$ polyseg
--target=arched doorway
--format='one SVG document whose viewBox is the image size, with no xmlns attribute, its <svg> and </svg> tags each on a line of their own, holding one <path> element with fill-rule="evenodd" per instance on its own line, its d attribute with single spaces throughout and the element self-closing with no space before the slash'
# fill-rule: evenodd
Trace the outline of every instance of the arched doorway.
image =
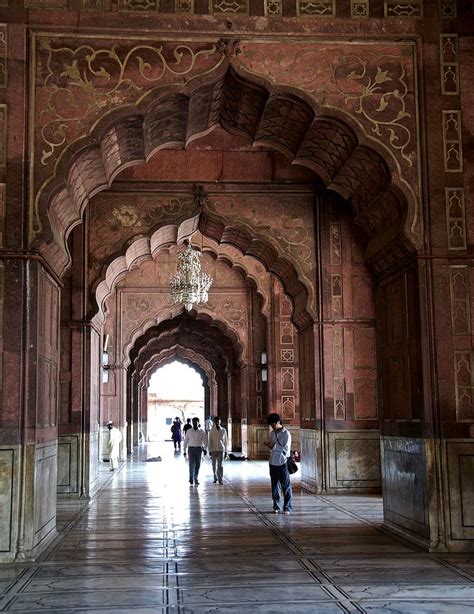
<svg viewBox="0 0 474 614">
<path fill-rule="evenodd" d="M 246 258 L 259 263 L 268 281 L 268 314 L 264 313 L 265 292 L 249 305 L 260 318 L 260 347 L 252 342 L 241 344 L 247 355 L 245 387 L 235 388 L 243 407 L 238 431 L 232 433 L 248 442 L 249 416 L 261 422 L 271 401 L 278 403 L 300 433 L 307 486 L 320 490 L 351 488 L 349 482 L 357 482 L 356 489 L 372 488 L 362 484 L 366 479 L 343 479 L 341 484 L 331 482 L 338 433 L 342 422 L 378 421 L 378 414 L 355 413 L 356 400 L 364 406 L 375 400 L 375 322 L 352 312 L 347 320 L 343 269 L 367 266 L 351 258 L 345 263 L 338 233 L 342 223 L 331 218 L 343 202 L 365 234 L 365 260 L 377 274 L 399 272 L 405 284 L 412 246 L 406 224 L 412 212 L 398 176 L 391 173 L 391 163 L 357 137 L 353 129 L 338 118 L 318 117 L 305 99 L 294 94 L 274 93 L 229 68 L 184 94 L 171 91 L 148 100 L 146 119 L 125 114 L 118 118 L 111 117 L 94 134 L 92 145 L 78 144 L 65 167 L 58 165 L 55 182 L 46 182 L 38 200 L 37 217 L 49 221 L 34 239 L 44 258 L 62 272 L 67 265 L 66 237 L 85 211 L 93 218 L 90 197 L 107 198 L 114 190 L 98 195 L 122 171 L 123 182 L 154 180 L 162 184 L 169 181 L 170 166 L 176 173 L 176 151 L 157 151 L 171 146 L 170 141 L 156 142 L 168 109 L 181 103 L 195 107 L 195 115 L 177 116 L 176 131 L 187 132 L 184 175 L 193 168 L 192 182 L 204 180 L 200 173 L 210 167 L 188 164 L 207 151 L 222 163 L 228 150 L 234 165 L 227 175 L 213 168 L 223 188 L 221 197 L 202 204 L 198 215 L 188 176 L 173 191 L 188 198 L 170 200 L 163 206 L 148 211 L 144 226 L 133 206 L 110 207 L 111 221 L 101 229 L 113 239 L 100 257 L 90 252 L 90 237 L 79 229 L 70 235 L 71 253 L 78 255 L 70 288 L 72 296 L 76 293 L 78 321 L 86 322 L 74 333 L 81 339 L 82 353 L 78 358 L 88 411 L 82 415 L 81 434 L 87 441 L 78 462 L 89 469 L 82 472 L 81 492 L 86 495 L 95 490 L 94 463 L 100 417 L 97 360 L 104 335 L 103 324 L 103 312 L 95 314 L 90 291 L 96 289 L 102 311 L 111 289 L 121 276 L 148 261 L 197 231 L 208 239 L 207 251 L 211 253 L 217 243 L 231 264 Z M 351 366 L 371 372 L 369 377 L 352 378 L 354 389 L 345 389 L 347 366 L 343 356 L 340 378 L 333 360 L 328 386 L 327 326 L 333 328 L 336 321 L 340 324 L 338 332 L 331 330 L 333 344 L 352 336 L 352 348 L 366 348 L 371 361 Z M 248 169 L 237 164 L 239 150 L 260 164 L 250 166 L 250 177 L 266 187 L 258 197 L 250 187 L 238 207 L 223 196 L 240 172 L 250 184 Z M 157 323 L 155 306 L 153 316 L 134 328 L 124 344 L 122 336 L 113 362 L 125 371 L 136 337 Z M 249 207 L 249 200 L 264 202 L 269 183 L 274 185 L 276 172 L 284 196 L 275 218 L 272 207 Z M 367 464 L 365 451 L 369 439 L 372 454 L 376 452 L 379 425 L 376 437 L 357 438 L 349 453 L 362 471 Z M 260 380 L 262 355 L 269 350 L 263 341 L 275 340 L 277 327 L 280 340 L 271 347 L 272 378 L 265 391 Z M 130 385 L 124 373 L 115 381 L 122 413 L 130 402 Z M 233 106 L 234 85 L 238 86 L 242 100 L 252 100 L 249 126 L 240 105 Z M 360 285 L 349 290 L 367 304 L 371 292 L 365 272 Z M 142 175 L 126 168 L 144 161 L 138 142 L 147 141 L 149 160 Z M 219 113 L 212 119 L 206 102 L 215 99 Z M 331 407 L 334 430 L 328 433 L 328 399 Z M 259 451 L 258 423 L 251 444 Z M 108 151 L 105 171 L 101 170 L 103 150 Z M 176 313 L 161 305 L 168 312 L 163 321 L 172 320 Z M 294 158 L 291 171 L 283 156 Z M 306 203 L 299 208 L 298 198 L 303 194 Z M 346 413 L 352 394 L 352 416 Z M 294 184 L 302 184 L 306 187 L 295 193 Z M 329 246 L 322 246 L 329 228 Z M 292 313 L 284 315 L 288 300 Z M 256 400 L 251 415 L 249 399 Z M 418 304 L 409 305 L 415 316 Z M 148 137 L 139 136 L 146 126 Z M 88 223 L 88 230 L 101 228 Z M 246 271 L 246 261 L 237 265 Z M 330 257 L 326 269 L 323 256 Z M 153 198 L 160 191 L 154 185 Z M 330 267 L 342 267 L 336 274 Z M 250 219 L 240 220 L 250 211 Z M 340 455 L 343 464 L 347 451 Z"/>
</svg>

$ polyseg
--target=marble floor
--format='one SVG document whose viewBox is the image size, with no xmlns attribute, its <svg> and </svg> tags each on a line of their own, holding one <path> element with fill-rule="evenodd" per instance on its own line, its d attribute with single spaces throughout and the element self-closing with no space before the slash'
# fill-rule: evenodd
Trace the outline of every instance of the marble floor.
<svg viewBox="0 0 474 614">
<path fill-rule="evenodd" d="M 364 612 L 417 613 L 421 612 L 474 613 L 474 555 L 431 555 L 398 541 L 381 530 L 382 502 L 377 496 L 317 496 L 301 492 L 294 477 L 294 511 L 290 516 L 273 514 L 266 462 L 225 462 L 225 485 L 213 484 L 210 462 L 202 464 L 199 487 L 190 487 L 187 480 L 187 466 L 183 458 L 173 456 L 170 443 L 165 445 L 162 462 L 143 462 L 157 452 L 144 448 L 114 474 L 102 466 L 102 486 L 98 495 L 88 503 L 60 501 L 57 539 L 37 562 L 0 566 L 0 611 L 13 612 L 202 613 L 309 613 Z"/>
</svg>

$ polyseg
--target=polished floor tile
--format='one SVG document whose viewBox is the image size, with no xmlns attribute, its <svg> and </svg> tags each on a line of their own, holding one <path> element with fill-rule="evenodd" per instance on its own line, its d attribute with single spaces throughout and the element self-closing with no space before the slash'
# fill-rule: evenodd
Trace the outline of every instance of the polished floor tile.
<svg viewBox="0 0 474 614">
<path fill-rule="evenodd" d="M 60 501 L 58 509 L 58 537 L 38 561 L 0 566 L 0 612 L 46 612 L 164 614 L 244 613 L 277 614 L 352 613 L 425 613 L 474 614 L 474 555 L 432 555 L 399 541 L 381 530 L 383 509 L 381 499 L 374 496 L 315 496 L 301 491 L 294 477 L 294 511 L 290 516 L 273 514 L 267 464 L 261 462 L 225 463 L 225 485 L 213 485 L 210 462 L 203 462 L 199 487 L 188 485 L 186 463 L 167 449 L 161 451 L 162 463 L 145 463 L 146 452 L 144 448 L 113 475 L 101 468 L 101 489 L 92 502 Z"/>
</svg>

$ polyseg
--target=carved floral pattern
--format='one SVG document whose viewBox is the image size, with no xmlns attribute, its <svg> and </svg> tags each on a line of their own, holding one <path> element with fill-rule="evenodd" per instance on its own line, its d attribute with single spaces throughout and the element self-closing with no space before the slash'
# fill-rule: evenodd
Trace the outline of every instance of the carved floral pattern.
<svg viewBox="0 0 474 614">
<path fill-rule="evenodd" d="M 231 197 L 214 197 L 208 204 L 208 208 L 222 216 L 230 223 L 234 222 L 239 225 L 245 223 L 258 230 L 268 240 L 276 240 L 277 245 L 283 248 L 282 256 L 290 256 L 295 264 L 299 264 L 299 273 L 309 286 L 313 285 L 315 265 L 314 260 L 314 236 L 310 196 L 299 197 L 293 195 L 279 195 L 277 200 L 273 194 L 270 198 L 254 195 L 249 197 L 241 195 L 237 200 Z"/>
<path fill-rule="evenodd" d="M 262 75 L 273 82 L 303 89 L 312 94 L 322 107 L 340 108 L 362 121 L 368 132 L 386 142 L 404 165 L 410 167 L 414 166 L 416 157 L 416 145 L 413 128 L 415 117 L 413 102 L 413 83 L 408 71 L 412 63 L 411 56 L 408 63 L 405 50 L 397 48 L 376 52 L 358 45 L 351 54 L 344 45 L 333 46 L 326 44 L 302 44 L 296 49 L 294 44 L 278 43 L 273 49 L 271 44 L 261 45 L 245 43 L 237 60 L 245 69 L 255 74 Z"/>
<path fill-rule="evenodd" d="M 70 40 L 39 37 L 37 46 L 36 105 L 40 110 L 37 122 L 42 150 L 41 161 L 43 165 L 51 164 L 57 157 L 59 149 L 83 134 L 94 119 L 98 119 L 106 110 L 135 102 L 151 88 L 178 80 L 189 79 L 197 73 L 206 72 L 215 68 L 222 62 L 222 56 L 212 42 L 191 46 L 187 44 L 145 42 L 137 45 L 133 40 L 112 43 L 106 40 L 83 44 Z"/>
</svg>

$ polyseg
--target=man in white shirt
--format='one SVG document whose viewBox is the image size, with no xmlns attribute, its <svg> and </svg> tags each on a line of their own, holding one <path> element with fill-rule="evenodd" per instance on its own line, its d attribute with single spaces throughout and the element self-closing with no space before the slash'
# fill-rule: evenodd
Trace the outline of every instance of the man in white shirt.
<svg viewBox="0 0 474 614">
<path fill-rule="evenodd" d="M 108 444 L 110 464 L 110 471 L 115 471 L 118 467 L 120 452 L 120 444 L 122 441 L 122 435 L 119 429 L 113 426 L 113 422 L 109 421 L 107 424 L 107 428 L 109 429 L 109 439 Z"/>
<path fill-rule="evenodd" d="M 291 434 L 282 424 L 280 416 L 276 413 L 270 413 L 267 418 L 267 422 L 272 430 L 270 435 L 270 439 L 266 444 L 271 451 L 269 463 L 270 463 L 270 473 L 272 489 L 273 507 L 274 513 L 280 513 L 281 509 L 281 490 L 284 498 L 283 512 L 288 515 L 292 510 L 292 492 L 289 472 L 287 466 L 287 459 L 290 455 L 291 445 Z"/>
<path fill-rule="evenodd" d="M 192 428 L 186 431 L 184 443 L 184 457 L 189 456 L 189 481 L 190 485 L 199 485 L 198 477 L 201 461 L 201 453 L 207 454 L 207 434 L 199 427 L 199 418 L 192 418 Z"/>
<path fill-rule="evenodd" d="M 214 477 L 214 483 L 223 484 L 223 469 L 222 464 L 223 460 L 227 455 L 227 432 L 221 425 L 220 417 L 216 416 L 214 419 L 214 424 L 208 436 L 209 447 L 209 451 L 212 461 L 212 465 Z"/>
</svg>

